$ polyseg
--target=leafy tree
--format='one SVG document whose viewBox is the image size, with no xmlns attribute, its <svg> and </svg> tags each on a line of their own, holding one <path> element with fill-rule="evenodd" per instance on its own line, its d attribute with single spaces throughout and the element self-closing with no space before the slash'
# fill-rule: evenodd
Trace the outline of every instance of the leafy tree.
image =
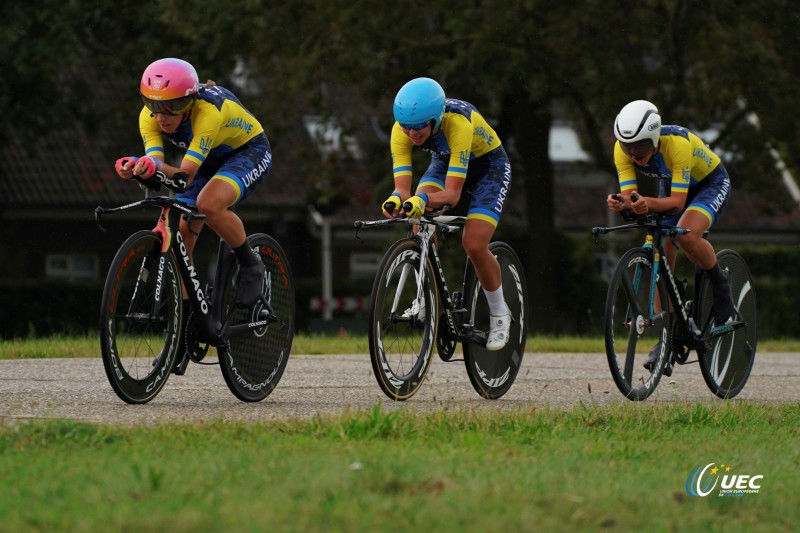
<svg viewBox="0 0 800 533">
<path fill-rule="evenodd" d="M 523 195 L 528 229 L 525 251 L 537 325 L 548 331 L 558 328 L 559 237 L 554 224 L 554 171 L 549 156 L 549 132 L 553 120 L 569 118 L 579 130 L 593 168 L 608 172 L 610 185 L 614 182 L 612 124 L 617 111 L 630 100 L 646 97 L 658 105 L 665 121 L 719 133 L 708 141 L 726 152 L 736 191 L 749 194 L 763 193 L 765 207 L 785 212 L 790 206 L 783 194 L 773 194 L 779 184 L 767 146 L 775 148 L 792 170 L 800 169 L 800 130 L 790 112 L 798 108 L 800 59 L 796 28 L 800 19 L 800 3 L 789 0 L 767 0 L 757 3 L 717 0 L 700 3 L 689 0 L 582 0 L 573 3 L 544 0 L 464 0 L 457 5 L 439 0 L 401 2 L 278 0 L 209 1 L 144 0 L 135 6 L 102 0 L 90 4 L 36 0 L 32 4 L 3 4 L 0 58 L 7 74 L 0 103 L 7 117 L 25 117 L 26 127 L 13 133 L 32 135 L 78 122 L 89 134 L 100 121 L 110 121 L 135 135 L 132 110 L 139 106 L 135 92 L 142 69 L 156 57 L 179 56 L 194 63 L 200 75 L 236 89 L 250 109 L 265 122 L 274 147 L 299 175 L 315 176 L 308 186 L 320 198 L 335 198 L 340 191 L 362 190 L 360 200 L 379 202 L 391 187 L 387 134 L 391 125 L 391 100 L 406 80 L 425 74 L 440 81 L 449 95 L 471 101 L 494 123 L 513 159 L 512 195 Z M 302 118 L 310 114 L 336 118 L 344 133 L 356 135 L 368 158 L 357 168 L 345 158 L 312 156 Z M 118 98 L 103 102 L 94 96 L 110 89 Z M 359 180 L 341 181 L 349 173 Z"/>
</svg>

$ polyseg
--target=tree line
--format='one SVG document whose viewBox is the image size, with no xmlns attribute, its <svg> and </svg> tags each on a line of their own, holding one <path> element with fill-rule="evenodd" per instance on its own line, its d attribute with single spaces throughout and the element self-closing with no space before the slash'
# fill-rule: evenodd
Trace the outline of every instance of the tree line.
<svg viewBox="0 0 800 533">
<path fill-rule="evenodd" d="M 267 127 L 271 141 L 307 171 L 321 177 L 320 189 L 335 188 L 336 162 L 309 156 L 297 125 L 307 113 L 335 118 L 346 133 L 357 136 L 367 155 L 367 185 L 389 184 L 388 142 L 377 133 L 390 131 L 392 99 L 401 85 L 415 76 L 433 76 L 450 96 L 471 101 L 490 119 L 513 154 L 515 183 L 512 194 L 525 196 L 528 226 L 527 249 L 536 251 L 535 272 L 529 272 L 531 298 L 545 306 L 556 301 L 556 229 L 554 225 L 554 172 L 548 153 L 550 127 L 554 120 L 569 120 L 576 128 L 595 168 L 613 174 L 611 125 L 618 110 L 630 100 L 645 98 L 657 104 L 665 122 L 717 133 L 706 141 L 728 153 L 735 189 L 761 197 L 764 208 L 782 212 L 792 207 L 785 194 L 766 194 L 780 186 L 769 147 L 778 152 L 791 170 L 798 170 L 800 131 L 793 117 L 798 101 L 800 3 L 789 0 L 766 0 L 762 2 L 669 0 L 579 0 L 571 3 L 542 0 L 492 0 L 379 2 L 370 0 L 210 1 L 143 0 L 134 4 L 103 0 L 87 3 L 36 0 L 3 6 L 0 57 L 5 68 L 0 104 L 12 126 L 0 132 L 0 143 L 12 135 L 27 135 L 34 143 L 37 133 L 80 122 L 89 132 L 104 120 L 135 133 L 138 80 L 145 66 L 158 57 L 178 56 L 193 63 L 202 77 L 233 87 Z M 119 97 L 98 107 L 94 94 L 111 85 Z M 386 192 L 375 192 L 376 202 Z"/>
</svg>

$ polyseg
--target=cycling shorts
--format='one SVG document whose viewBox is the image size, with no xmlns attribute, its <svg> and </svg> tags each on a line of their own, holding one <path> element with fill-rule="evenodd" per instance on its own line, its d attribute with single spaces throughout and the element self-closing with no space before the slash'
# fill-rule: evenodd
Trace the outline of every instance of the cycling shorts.
<svg viewBox="0 0 800 533">
<path fill-rule="evenodd" d="M 194 178 L 185 192 L 177 195 L 178 199 L 195 206 L 199 193 L 211 179 L 224 180 L 237 190 L 237 198 L 233 205 L 237 204 L 249 196 L 266 177 L 271 169 L 272 157 L 269 141 L 263 132 L 239 148 L 220 155 L 211 155 L 203 162 Z"/>
<path fill-rule="evenodd" d="M 505 149 L 501 146 L 484 155 L 471 160 L 468 166 L 461 200 L 455 210 L 451 214 L 465 213 L 468 219 L 484 220 L 496 227 L 499 222 L 504 203 L 508 195 L 512 178 L 511 168 Z M 428 168 L 420 180 L 418 187 L 425 186 L 433 186 L 444 191 L 449 161 L 449 157 L 443 158 L 434 154 Z"/>
<path fill-rule="evenodd" d="M 731 189 L 731 183 L 725 167 L 720 163 L 714 170 L 703 179 L 698 186 L 690 188 L 686 201 L 686 206 L 683 212 L 690 211 L 696 211 L 701 213 L 708 219 L 709 227 L 715 223 L 727 204 Z M 664 223 L 676 225 L 683 213 L 664 218 Z"/>
</svg>

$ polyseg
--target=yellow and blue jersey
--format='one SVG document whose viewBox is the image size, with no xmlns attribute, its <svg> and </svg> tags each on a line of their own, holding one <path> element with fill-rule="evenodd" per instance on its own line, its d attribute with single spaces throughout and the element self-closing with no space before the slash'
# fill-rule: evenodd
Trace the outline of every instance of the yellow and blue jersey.
<svg viewBox="0 0 800 533">
<path fill-rule="evenodd" d="M 637 189 L 637 172 L 647 177 L 655 179 L 664 184 L 669 183 L 670 191 L 688 194 L 690 190 L 700 186 L 705 178 L 719 166 L 720 159 L 697 135 L 686 128 L 672 125 L 663 125 L 660 132 L 660 149 L 644 167 L 636 165 L 633 159 L 624 153 L 618 140 L 614 149 L 614 159 L 621 191 Z"/>
<path fill-rule="evenodd" d="M 139 126 L 146 155 L 157 155 L 164 156 L 163 136 L 181 150 L 185 150 L 184 158 L 200 165 L 210 156 L 223 159 L 227 154 L 241 147 L 264 132 L 262 125 L 241 103 L 229 90 L 219 86 L 210 86 L 201 90 L 188 118 L 172 133 L 163 132 L 149 110 L 145 106 L 140 113 Z"/>
<path fill-rule="evenodd" d="M 453 99 L 446 99 L 445 112 L 438 132 L 430 136 L 420 147 L 436 156 L 448 160 L 447 174 L 466 178 L 470 161 L 487 154 L 502 145 L 497 134 L 473 105 L 464 101 Z M 414 144 L 396 121 L 391 132 L 391 149 L 394 178 L 412 175 L 412 151 Z"/>
</svg>

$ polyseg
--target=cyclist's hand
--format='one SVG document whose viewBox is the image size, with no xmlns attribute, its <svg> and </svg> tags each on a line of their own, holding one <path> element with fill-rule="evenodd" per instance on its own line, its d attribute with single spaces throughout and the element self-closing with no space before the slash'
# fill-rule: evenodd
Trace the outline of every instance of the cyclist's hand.
<svg viewBox="0 0 800 533">
<path fill-rule="evenodd" d="M 648 210 L 649 210 L 646 197 L 639 195 L 634 191 L 631 196 L 631 208 L 634 212 L 639 215 L 647 214 Z"/>
<path fill-rule="evenodd" d="M 401 198 L 399 194 L 395 192 L 390 197 L 386 199 L 382 205 L 383 214 L 388 218 L 391 218 L 395 216 L 395 212 L 399 211 L 401 208 L 402 202 Z"/>
<path fill-rule="evenodd" d="M 130 179 L 133 175 L 133 169 L 139 159 L 138 157 L 132 156 L 126 156 L 118 159 L 115 164 L 115 169 L 117 173 L 121 178 L 126 179 Z"/>
<path fill-rule="evenodd" d="M 157 171 L 162 169 L 162 160 L 149 156 L 143 156 L 138 160 L 134 169 L 133 173 L 143 178 L 151 178 Z"/>
<path fill-rule="evenodd" d="M 622 211 L 625 207 L 624 198 L 619 194 L 610 194 L 607 198 L 607 204 L 610 210 L 618 212 Z"/>
<path fill-rule="evenodd" d="M 424 214 L 428 201 L 428 196 L 424 193 L 419 193 L 418 195 L 410 197 L 403 205 L 403 209 L 406 215 L 411 218 L 419 218 Z"/>
</svg>

